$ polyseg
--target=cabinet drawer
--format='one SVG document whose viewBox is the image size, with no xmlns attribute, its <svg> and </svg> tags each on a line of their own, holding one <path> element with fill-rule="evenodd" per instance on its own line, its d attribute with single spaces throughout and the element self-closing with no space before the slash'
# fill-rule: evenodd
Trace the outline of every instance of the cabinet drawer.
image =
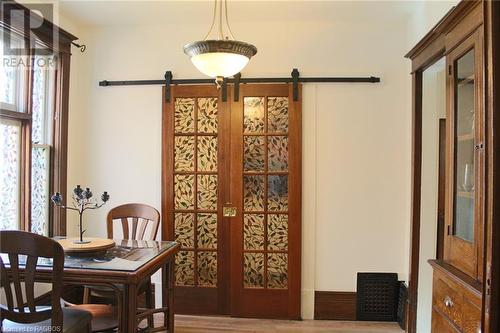
<svg viewBox="0 0 500 333">
<path fill-rule="evenodd" d="M 441 316 L 438 312 L 434 310 L 432 313 L 432 333 L 459 333 L 459 331 L 455 328 L 453 326 L 445 317 Z"/>
<path fill-rule="evenodd" d="M 481 316 L 481 309 L 469 299 L 465 298 L 463 304 L 463 327 L 462 331 L 465 333 L 476 333 L 480 332 Z"/>
<path fill-rule="evenodd" d="M 462 328 L 462 303 L 463 297 L 458 288 L 447 279 L 440 275 L 435 275 L 434 277 L 433 304 L 434 308 L 444 315 L 448 319 L 460 329 Z"/>
</svg>

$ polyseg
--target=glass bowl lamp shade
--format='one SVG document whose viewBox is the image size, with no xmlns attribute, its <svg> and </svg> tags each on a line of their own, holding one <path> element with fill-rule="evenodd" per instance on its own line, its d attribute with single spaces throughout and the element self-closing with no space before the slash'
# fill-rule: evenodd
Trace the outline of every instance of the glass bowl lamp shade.
<svg viewBox="0 0 500 333">
<path fill-rule="evenodd" d="M 189 56 L 194 66 L 201 72 L 206 75 L 214 78 L 229 77 L 239 73 L 247 64 L 252 56 L 257 53 L 257 48 L 250 44 L 240 41 L 225 39 L 227 40 L 206 40 L 193 42 L 184 46 L 184 53 Z"/>
</svg>

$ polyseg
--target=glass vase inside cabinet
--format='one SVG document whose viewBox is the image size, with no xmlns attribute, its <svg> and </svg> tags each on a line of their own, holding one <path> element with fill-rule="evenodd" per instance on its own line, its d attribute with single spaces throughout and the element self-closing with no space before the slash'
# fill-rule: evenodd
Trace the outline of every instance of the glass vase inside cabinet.
<svg viewBox="0 0 500 333">
<path fill-rule="evenodd" d="M 448 80 L 449 88 L 448 119 L 450 119 L 448 130 L 448 159 L 449 163 L 446 220 L 448 230 L 445 242 L 445 258 L 454 266 L 474 278 L 478 278 L 481 271 L 478 266 L 479 245 L 482 237 L 482 189 L 478 188 L 477 184 L 482 184 L 483 170 L 483 120 L 481 103 L 482 75 L 481 67 L 477 64 L 481 62 L 480 32 L 476 32 L 449 54 L 447 58 L 449 79 Z"/>
</svg>

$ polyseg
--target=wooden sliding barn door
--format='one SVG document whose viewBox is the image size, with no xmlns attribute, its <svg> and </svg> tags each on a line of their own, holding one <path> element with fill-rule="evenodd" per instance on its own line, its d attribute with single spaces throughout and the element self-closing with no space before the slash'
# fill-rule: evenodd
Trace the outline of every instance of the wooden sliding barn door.
<svg viewBox="0 0 500 333">
<path fill-rule="evenodd" d="M 237 216 L 231 222 L 231 302 L 233 315 L 263 318 L 300 318 L 301 228 L 301 101 L 293 102 L 291 85 L 284 84 L 274 85 L 260 84 L 262 85 L 245 85 L 240 88 L 240 101 L 231 104 L 231 198 L 238 211 Z"/>
<path fill-rule="evenodd" d="M 292 98 L 292 86 L 285 84 L 240 85 L 239 101 L 232 101 L 232 85 L 228 90 L 227 102 L 222 101 L 221 92 L 212 85 L 200 86 L 172 86 L 170 103 L 164 101 L 163 114 L 162 202 L 163 238 L 180 242 L 181 249 L 175 260 L 175 313 L 200 314 L 230 314 L 235 316 L 273 318 L 300 318 L 301 174 L 301 101 L 294 102 Z"/>
<path fill-rule="evenodd" d="M 229 285 L 227 271 L 227 242 L 225 238 L 227 226 L 222 221 L 222 213 L 221 209 L 224 198 L 225 171 L 224 166 L 225 157 L 227 116 L 226 103 L 222 103 L 219 92 L 212 84 L 204 86 L 172 86 L 170 102 L 164 102 L 163 113 L 163 176 L 162 206 L 163 210 L 163 239 L 170 240 L 174 239 L 180 243 L 181 249 L 175 259 L 175 287 L 174 300 L 176 312 L 191 314 L 218 314 L 227 312 L 227 292 Z"/>
</svg>

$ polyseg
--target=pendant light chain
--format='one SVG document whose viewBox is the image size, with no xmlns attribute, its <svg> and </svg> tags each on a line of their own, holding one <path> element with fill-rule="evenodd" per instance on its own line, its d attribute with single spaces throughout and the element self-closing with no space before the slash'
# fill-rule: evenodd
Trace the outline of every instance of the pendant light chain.
<svg viewBox="0 0 500 333">
<path fill-rule="evenodd" d="M 214 4 L 213 17 L 211 25 L 208 32 L 207 33 L 203 40 L 207 40 L 214 27 L 216 18 L 217 6 L 217 0 L 214 0 Z"/>
<path fill-rule="evenodd" d="M 225 13 L 226 23 L 230 37 L 234 40 L 236 40 L 233 33 L 232 32 L 229 23 L 228 15 L 228 11 L 227 0 L 224 0 L 225 6 Z"/>
<path fill-rule="evenodd" d="M 222 1 L 219 0 L 219 40 L 223 40 L 224 38 L 222 22 L 223 22 L 222 15 Z"/>
<path fill-rule="evenodd" d="M 210 36 L 215 26 L 217 18 L 217 13 L 219 13 L 218 22 L 219 27 L 218 28 L 218 40 L 235 40 L 234 34 L 233 34 L 229 24 L 228 13 L 228 9 L 227 0 L 214 0 L 214 4 L 213 17 L 211 25 L 208 32 L 205 36 L 203 40 L 207 40 Z M 225 22 L 227 29 L 227 35 L 224 34 L 224 30 L 223 23 Z M 225 16 L 225 21 L 223 17 L 223 16 Z"/>
</svg>

